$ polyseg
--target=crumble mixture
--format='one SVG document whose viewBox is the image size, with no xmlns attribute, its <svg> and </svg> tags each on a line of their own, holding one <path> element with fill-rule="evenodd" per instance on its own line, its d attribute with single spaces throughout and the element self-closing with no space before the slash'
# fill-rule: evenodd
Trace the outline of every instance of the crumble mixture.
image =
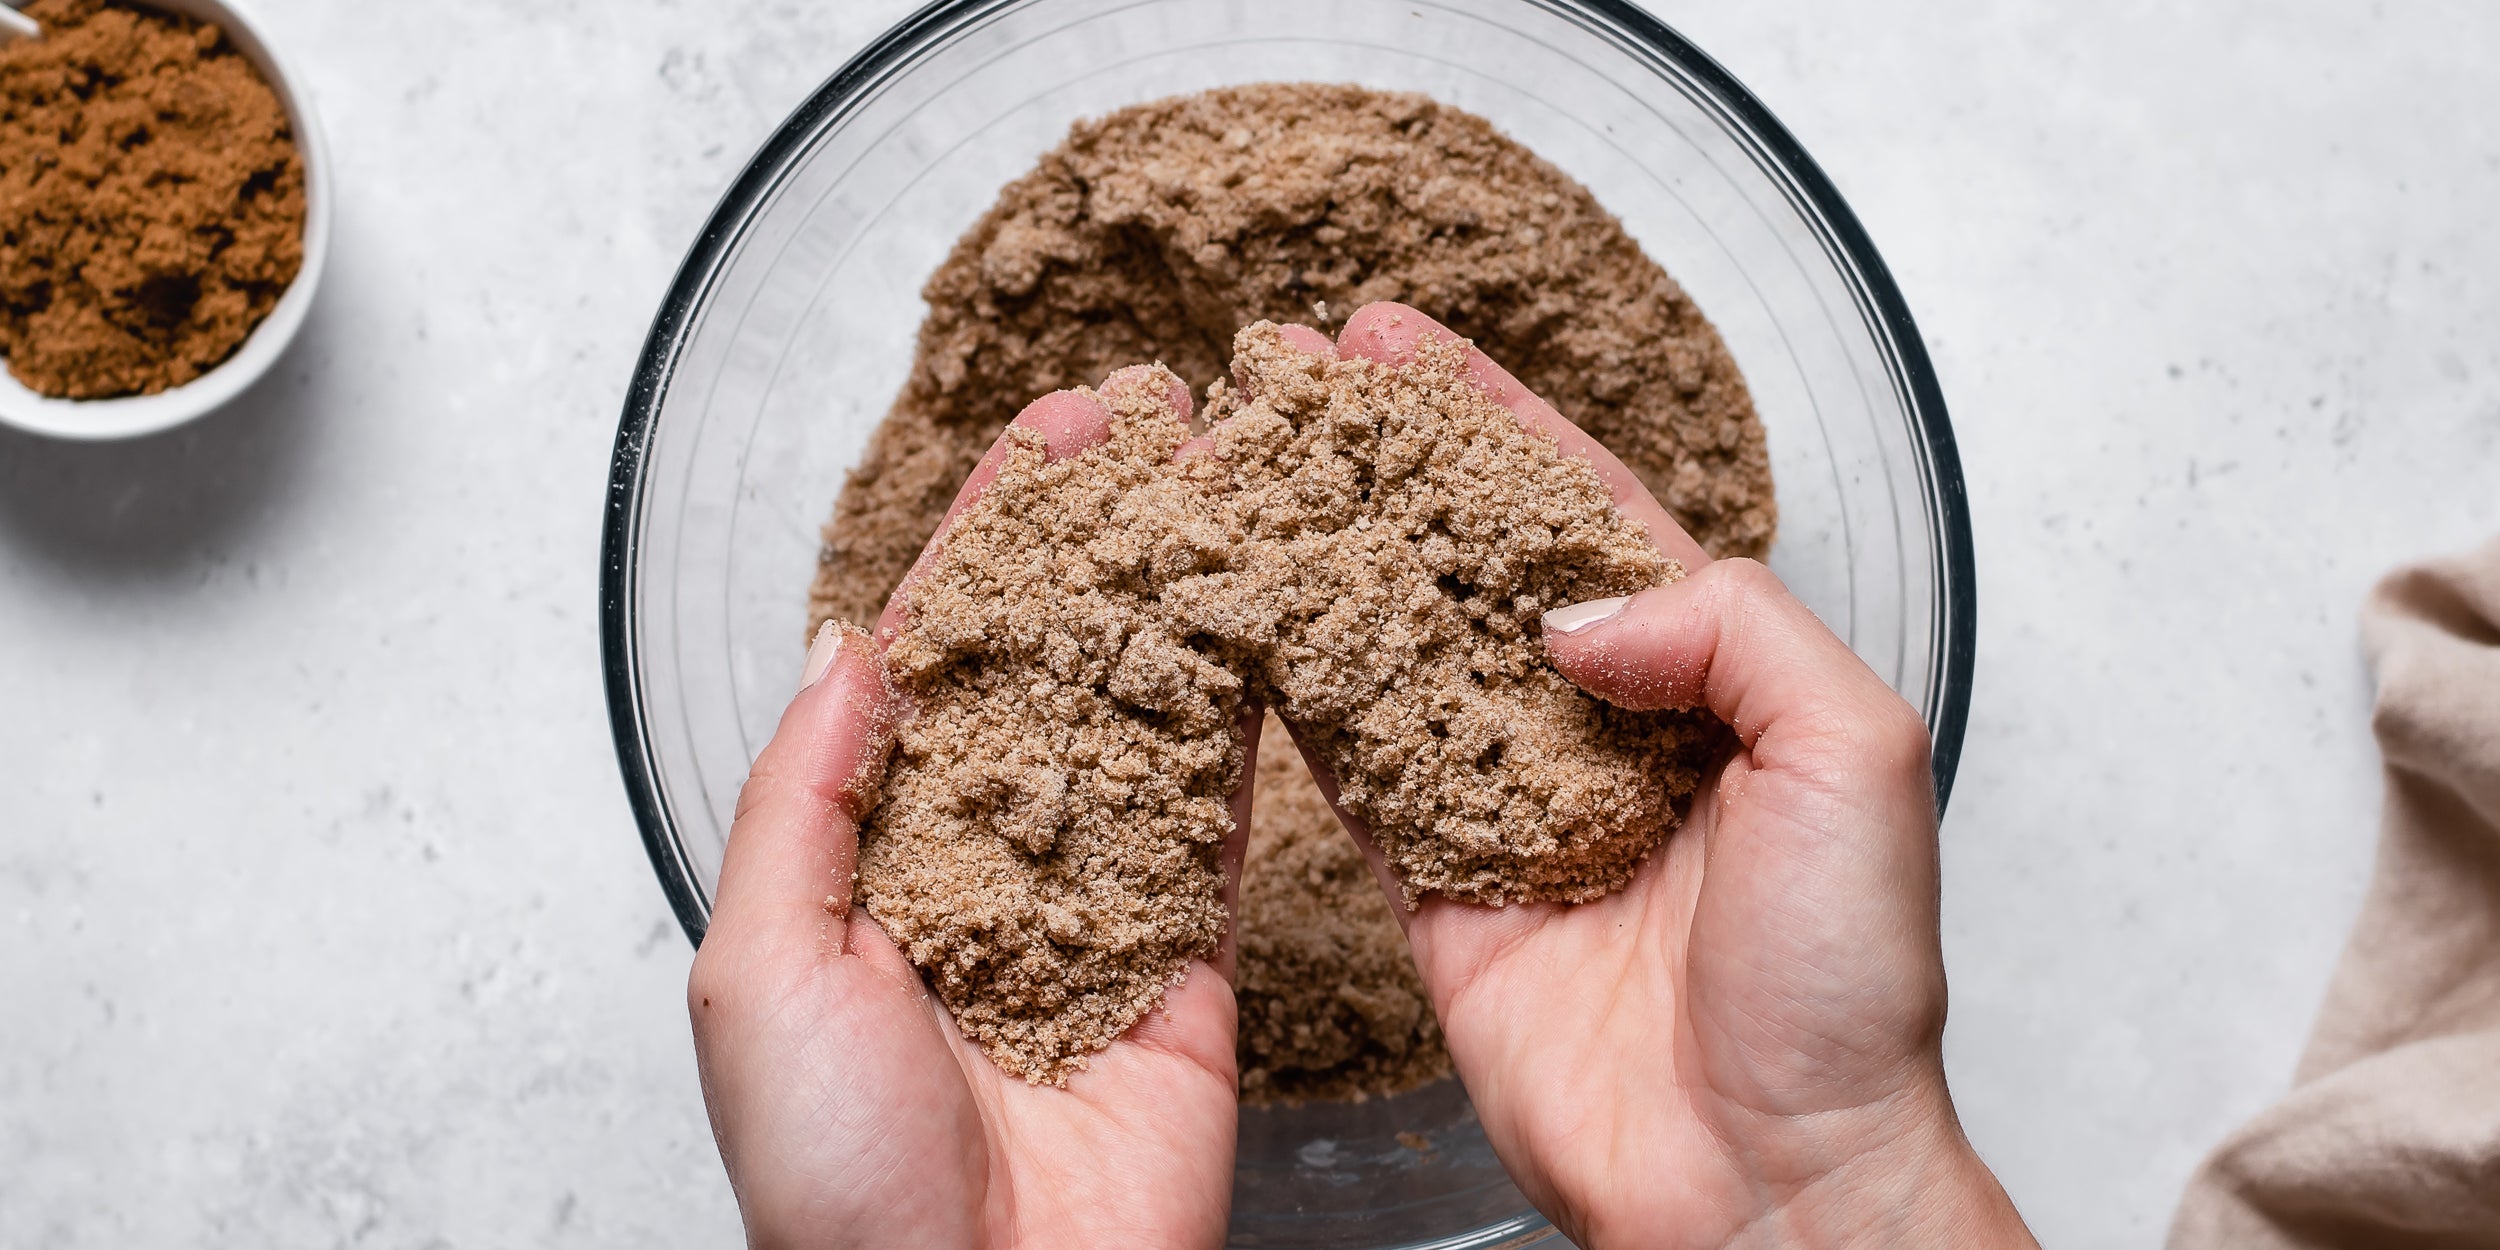
<svg viewBox="0 0 2500 1250">
<path fill-rule="evenodd" d="M 1005 189 L 930 279 L 913 372 L 839 498 L 810 597 L 811 618 L 874 619 L 970 470 L 1021 404 L 1045 392 L 1090 384 L 1130 361 L 1161 360 L 1197 387 L 1218 377 L 1234 329 L 1262 318 L 1320 323 L 1378 298 L 1407 302 L 1462 333 L 1617 454 L 1713 555 L 1764 555 L 1777 522 L 1763 434 L 1737 366 L 1700 310 L 1581 185 L 1475 116 L 1416 95 L 1307 84 L 1262 84 L 1154 101 L 1074 126 L 1065 142 Z M 1272 733 L 1260 762 L 1238 924 L 1243 1094 L 1250 1102 L 1395 1093 L 1448 1070 L 1430 1008 L 1408 1015 L 1399 996 L 1422 997 L 1401 932 L 1295 751 Z"/>
<path fill-rule="evenodd" d="M 903 590 L 910 616 L 887 650 L 889 676 L 914 707 L 864 838 L 859 879 L 867 907 L 924 972 L 963 1030 L 1009 1072 L 1055 1084 L 1135 1023 L 1223 934 L 1221 847 L 1235 831 L 1227 800 L 1242 771 L 1239 725 L 1246 699 L 1277 708 L 1338 778 L 1340 804 L 1364 822 L 1409 891 L 1484 903 L 1590 899 L 1616 889 L 1671 828 L 1722 732 L 1705 714 L 1631 712 L 1592 699 L 1545 664 L 1535 630 L 1544 607 L 1644 590 L 1681 574 L 1617 508 L 1589 463 L 1562 455 L 1467 380 L 1465 342 L 1427 343 L 1405 367 L 1308 355 L 1263 321 L 1237 335 L 1231 381 L 1209 387 L 1212 452 L 1172 459 L 1188 430 L 1166 404 L 1176 378 L 1162 369 L 1098 396 L 1113 416 L 1107 445 L 1046 464 L 1038 435 L 1020 431 L 994 484 L 958 520 L 924 575 Z"/>
</svg>

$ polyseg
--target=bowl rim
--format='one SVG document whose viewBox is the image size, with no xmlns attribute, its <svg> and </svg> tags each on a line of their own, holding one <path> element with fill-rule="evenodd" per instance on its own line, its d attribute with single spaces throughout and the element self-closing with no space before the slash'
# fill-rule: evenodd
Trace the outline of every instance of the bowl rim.
<svg viewBox="0 0 2500 1250">
<path fill-rule="evenodd" d="M 227 358 L 193 380 L 154 394 L 85 400 L 42 396 L 0 369 L 0 424 L 65 441 L 102 442 L 147 436 L 181 426 L 219 409 L 256 383 L 284 354 L 305 322 L 326 263 L 332 225 L 333 201 L 326 145 L 306 82 L 257 22 L 226 0 L 138 0 L 144 6 L 218 25 L 276 94 L 286 112 L 305 174 L 306 202 L 302 257 L 297 274 L 272 308 Z"/>
<path fill-rule="evenodd" d="M 626 393 L 611 459 L 601 550 L 600 639 L 611 732 L 629 804 L 661 886 L 688 938 L 699 948 L 709 920 L 692 868 L 664 801 L 645 721 L 632 602 L 639 574 L 632 541 L 645 499 L 645 456 L 693 315 L 744 235 L 752 210 L 774 190 L 825 123 L 846 111 L 886 74 L 969 19 L 1040 0 L 931 0 L 859 50 L 777 126 L 721 197 L 673 278 L 650 327 Z M 1585 22 L 1594 19 L 1689 74 L 1758 141 L 1776 168 L 1828 229 L 1827 247 L 1836 248 L 1858 281 L 1855 293 L 1899 368 L 1898 384 L 1923 436 L 1914 442 L 1918 470 L 1934 503 L 1938 535 L 1930 567 L 1943 617 L 1930 655 L 1931 757 L 1939 819 L 1950 796 L 1966 728 L 1975 657 L 1976 623 L 1975 561 L 1966 487 L 1941 387 L 1905 298 L 1861 222 L 1820 167 L 1772 112 L 1719 63 L 1656 17 L 1626 0 L 1517 0 Z"/>
</svg>

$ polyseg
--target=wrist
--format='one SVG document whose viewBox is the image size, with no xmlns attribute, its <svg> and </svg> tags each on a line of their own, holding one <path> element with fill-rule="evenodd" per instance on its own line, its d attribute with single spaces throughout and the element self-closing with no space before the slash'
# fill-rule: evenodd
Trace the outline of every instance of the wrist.
<svg viewBox="0 0 2500 1250">
<path fill-rule="evenodd" d="M 1940 1089 L 1924 1108 L 1874 1108 L 1855 1148 L 1835 1152 L 1825 1164 L 1785 1187 L 1727 1243 L 1731 1247 L 1967 1246 L 1985 1249 L 2037 1247 L 1998 1181 L 1969 1144 Z"/>
</svg>

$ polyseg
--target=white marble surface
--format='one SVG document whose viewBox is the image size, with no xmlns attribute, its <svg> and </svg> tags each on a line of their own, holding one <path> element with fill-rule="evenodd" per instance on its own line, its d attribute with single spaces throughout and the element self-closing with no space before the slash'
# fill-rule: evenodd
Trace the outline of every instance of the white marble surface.
<svg viewBox="0 0 2500 1250">
<path fill-rule="evenodd" d="M 678 991 L 689 956 L 642 858 L 613 768 L 596 665 L 595 558 L 608 445 L 630 362 L 673 264 L 734 169 L 779 116 L 906 5 L 258 2 L 271 32 L 311 74 L 339 166 L 340 234 L 314 323 L 271 381 L 204 426 L 132 446 L 68 447 L 0 434 L 0 1188 L 0 1245 L 719 1245 L 737 1229 L 695 1089 Z M 1953 1073 L 1970 1130 L 2050 1243 L 2148 1245 L 2196 1156 L 2283 1085 L 2364 881 L 2378 790 L 2352 611 L 2381 568 L 2500 529 L 2500 108 L 2485 67 L 2500 49 L 2500 11 L 2472 2 L 2165 5 L 1658 3 L 1656 7 L 1754 87 L 1831 171 L 1896 269 L 1937 357 L 1971 478 L 1982 600 L 1978 697 L 1946 840 Z"/>
</svg>

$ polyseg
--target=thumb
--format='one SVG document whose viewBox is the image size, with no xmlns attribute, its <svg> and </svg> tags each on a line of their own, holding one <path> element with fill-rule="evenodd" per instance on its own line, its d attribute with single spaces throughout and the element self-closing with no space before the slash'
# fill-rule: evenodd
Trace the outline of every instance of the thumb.
<svg viewBox="0 0 2500 1250">
<path fill-rule="evenodd" d="M 1936 875 L 1935 806 L 1928 733 L 1917 714 L 1759 563 L 1729 558 L 1678 582 L 1621 599 L 1575 605 L 1546 614 L 1543 635 L 1550 662 L 1568 678 L 1601 699 L 1634 709 L 1706 707 L 1733 730 L 1741 746 L 1713 788 L 1708 882 L 1761 895 L 1763 908 L 1811 900 L 1819 905 L 1869 908 L 1856 932 L 1890 935 L 1921 949 L 1934 943 Z"/>
<path fill-rule="evenodd" d="M 1737 558 L 1715 562 L 1677 582 L 1631 596 L 1572 605 L 1545 613 L 1542 633 L 1549 660 L 1565 676 L 1600 699 L 1634 710 L 1706 707 L 1734 730 L 1756 768 L 1792 768 L 1805 773 L 1881 771 L 1888 780 L 1912 779 L 1927 787 L 1928 736 L 1916 712 L 1758 562 Z"/>
<path fill-rule="evenodd" d="M 881 774 L 892 733 L 892 701 L 884 683 L 882 661 L 869 634 L 855 627 L 828 620 L 809 651 L 803 687 L 785 712 L 775 735 L 759 754 L 739 795 L 706 940 L 758 941 L 784 949 L 830 936 L 828 954 L 846 950 L 861 809 Z"/>
</svg>

